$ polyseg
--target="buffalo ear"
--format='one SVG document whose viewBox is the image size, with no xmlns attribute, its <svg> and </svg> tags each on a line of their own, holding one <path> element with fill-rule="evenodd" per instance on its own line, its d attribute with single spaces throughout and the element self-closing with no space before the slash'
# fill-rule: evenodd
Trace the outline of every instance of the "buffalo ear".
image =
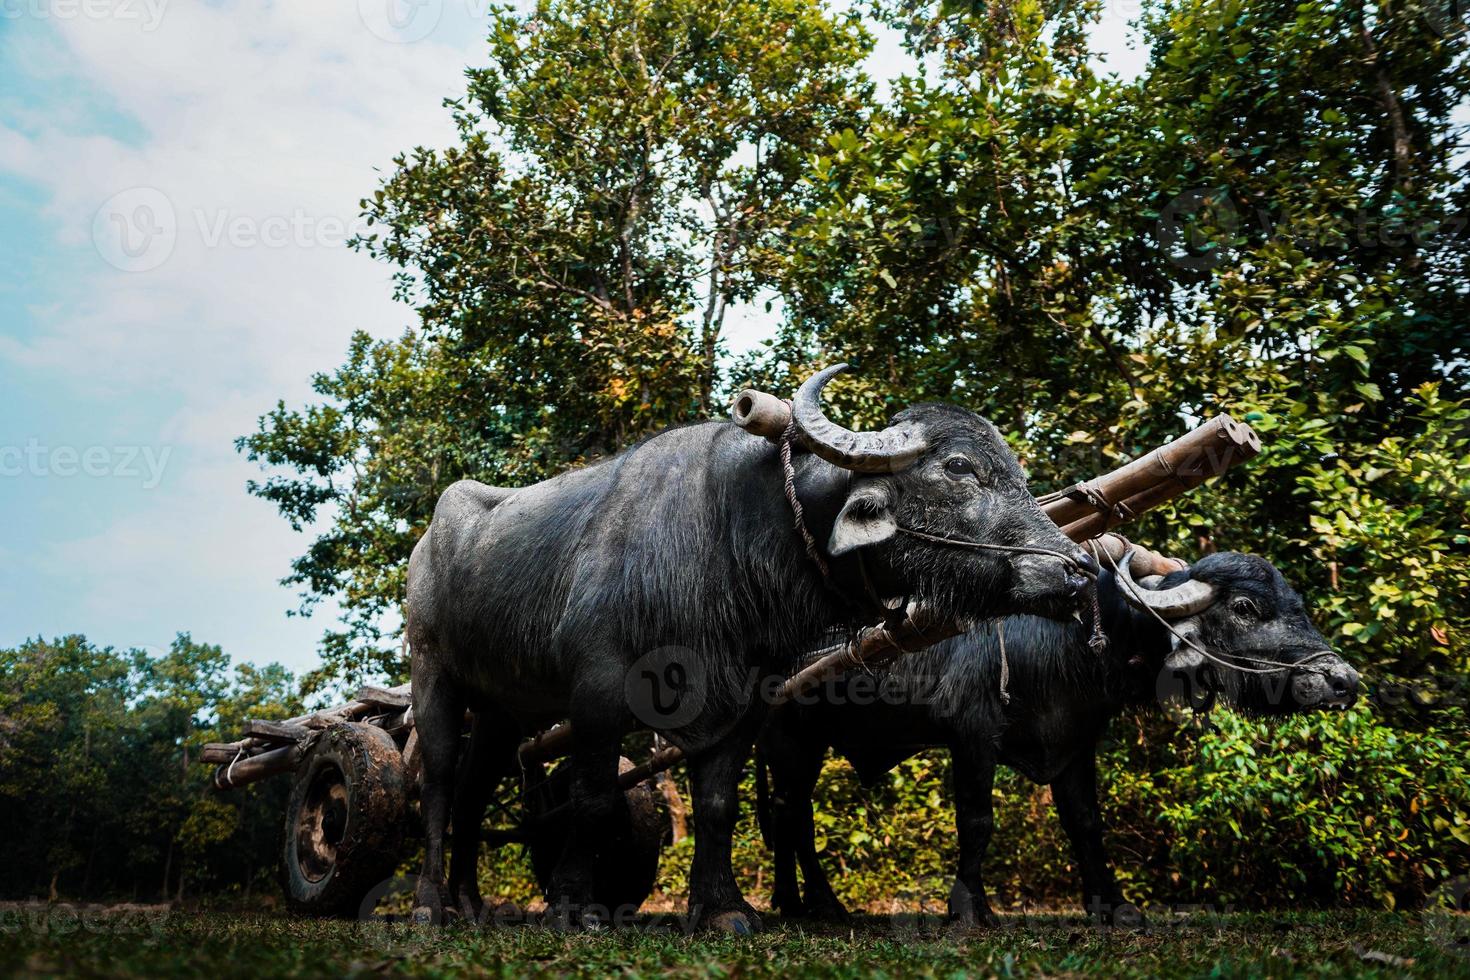
<svg viewBox="0 0 1470 980">
<path fill-rule="evenodd" d="M 870 486 L 858 490 L 850 494 L 835 522 L 827 548 L 830 555 L 839 556 L 857 548 L 880 543 L 894 536 L 898 531 L 892 498 L 882 486 Z"/>
</svg>

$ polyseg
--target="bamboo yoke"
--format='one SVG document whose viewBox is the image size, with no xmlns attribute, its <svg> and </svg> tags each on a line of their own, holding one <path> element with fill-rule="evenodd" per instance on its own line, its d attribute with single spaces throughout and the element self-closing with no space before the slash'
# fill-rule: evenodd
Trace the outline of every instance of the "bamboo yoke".
<svg viewBox="0 0 1470 980">
<path fill-rule="evenodd" d="M 1106 474 L 1037 498 L 1042 510 L 1068 538 L 1089 548 L 1101 563 L 1121 561 L 1131 548 L 1130 572 L 1136 577 L 1167 574 L 1188 564 L 1133 544 L 1111 529 L 1190 490 L 1261 452 L 1262 442 L 1251 427 L 1222 414 L 1209 419 L 1186 434 Z M 319 731 L 338 722 L 367 722 L 392 731 L 410 729 L 403 756 L 411 767 L 417 754 L 409 684 L 389 689 L 364 687 L 350 703 L 283 722 L 251 721 L 239 742 L 206 744 L 199 761 L 216 765 L 215 786 L 225 790 L 295 768 Z M 936 621 L 911 603 L 902 619 L 866 628 L 850 641 L 819 651 L 775 692 L 773 702 L 778 705 L 808 693 L 826 680 L 853 668 L 875 669 L 961 632 L 955 624 Z M 780 444 L 792 417 L 789 403 L 769 393 L 746 389 L 733 400 L 732 417 L 747 432 Z M 522 743 L 518 753 L 523 765 L 545 762 L 570 754 L 573 744 L 572 727 L 563 723 Z M 683 761 L 683 751 L 661 743 L 649 760 L 622 773 L 619 781 L 625 790 Z"/>
</svg>

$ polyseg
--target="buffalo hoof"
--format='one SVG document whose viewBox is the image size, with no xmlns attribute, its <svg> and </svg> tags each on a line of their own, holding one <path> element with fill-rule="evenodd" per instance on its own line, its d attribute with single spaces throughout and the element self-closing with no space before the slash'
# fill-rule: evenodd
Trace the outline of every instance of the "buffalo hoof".
<svg viewBox="0 0 1470 980">
<path fill-rule="evenodd" d="M 427 878 L 420 878 L 416 890 L 413 907 L 410 916 L 410 922 L 417 926 L 440 926 L 446 923 L 447 892 L 443 887 L 430 883 Z"/>
<path fill-rule="evenodd" d="M 707 929 L 731 935 L 744 936 L 754 935 L 762 930 L 762 923 L 760 918 L 751 908 L 727 910 L 705 917 L 704 924 Z"/>
<path fill-rule="evenodd" d="M 805 908 L 804 917 L 810 920 L 827 923 L 845 923 L 850 921 L 852 917 L 848 910 L 835 897 L 828 900 L 818 900 L 810 902 Z"/>
<path fill-rule="evenodd" d="M 952 913 L 949 918 L 949 922 L 952 927 L 959 929 L 999 929 L 1002 924 L 998 916 L 988 908 L 976 911 L 971 909 L 961 913 Z"/>
</svg>

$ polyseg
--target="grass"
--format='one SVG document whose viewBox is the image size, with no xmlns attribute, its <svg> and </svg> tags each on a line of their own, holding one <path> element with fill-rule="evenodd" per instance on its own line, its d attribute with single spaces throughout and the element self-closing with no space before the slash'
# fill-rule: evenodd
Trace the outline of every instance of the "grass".
<svg viewBox="0 0 1470 980">
<path fill-rule="evenodd" d="M 29 907 L 0 910 L 0 976 L 274 977 L 279 976 L 454 976 L 467 973 L 503 976 L 824 976 L 1173 976 L 1186 977 L 1470 975 L 1470 947 L 1452 945 L 1465 930 L 1413 914 L 1348 911 L 1190 915 L 1157 922 L 1148 933 L 1098 931 L 1078 915 L 1008 917 L 1000 930 L 951 933 L 937 916 L 862 917 L 843 928 L 804 928 L 776 923 L 758 937 L 684 936 L 673 917 L 644 918 L 637 927 L 596 934 L 568 934 L 537 926 L 418 928 L 397 924 L 308 920 L 276 914 L 171 913 L 125 910 L 109 915 Z"/>
</svg>

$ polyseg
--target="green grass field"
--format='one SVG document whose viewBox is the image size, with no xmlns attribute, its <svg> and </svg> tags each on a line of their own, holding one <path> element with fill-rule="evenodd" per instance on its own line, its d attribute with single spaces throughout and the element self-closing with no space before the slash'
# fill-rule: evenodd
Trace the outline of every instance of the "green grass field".
<svg viewBox="0 0 1470 980">
<path fill-rule="evenodd" d="M 146 911 L 108 915 L 14 907 L 0 912 L 0 976 L 274 977 L 279 976 L 452 976 L 468 973 L 514 976 L 868 976 L 1172 976 L 1189 977 L 1470 975 L 1470 946 L 1464 945 L 1466 923 L 1379 912 L 1192 914 L 1155 922 L 1149 933 L 1099 932 L 1078 915 L 1007 917 L 1003 929 L 952 934 L 935 916 L 864 917 L 841 929 L 776 924 L 752 939 L 682 934 L 675 918 L 644 918 L 638 927 L 597 934 L 568 934 L 537 926 L 420 928 L 394 924 L 317 921 L 272 914 L 169 913 Z"/>
</svg>

